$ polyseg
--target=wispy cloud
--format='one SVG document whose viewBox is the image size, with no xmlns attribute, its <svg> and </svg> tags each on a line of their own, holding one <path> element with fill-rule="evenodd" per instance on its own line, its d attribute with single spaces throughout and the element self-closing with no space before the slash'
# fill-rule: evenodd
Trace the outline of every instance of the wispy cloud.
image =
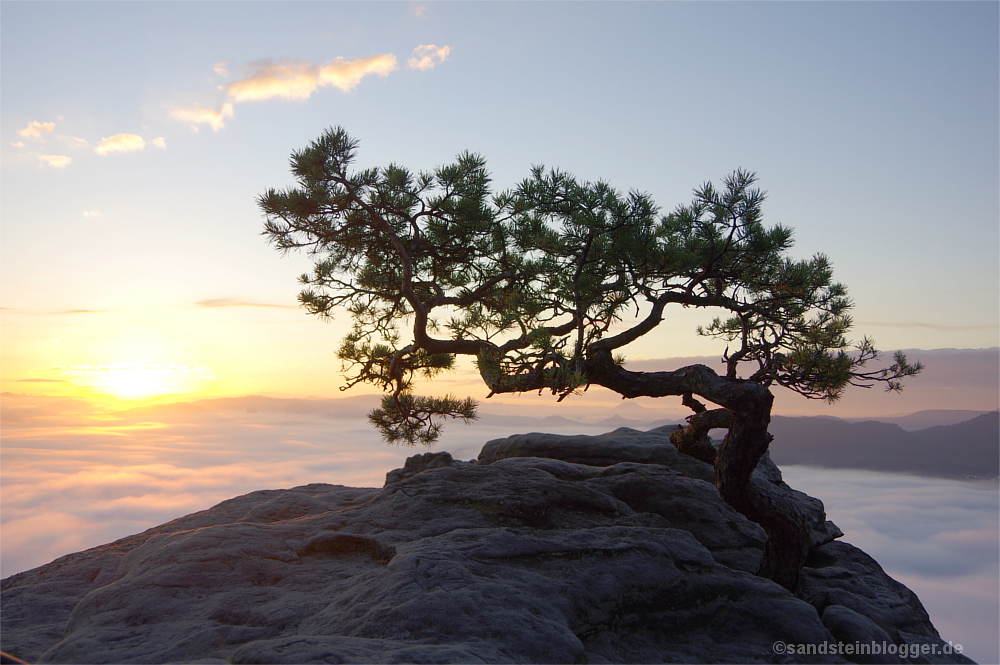
<svg viewBox="0 0 1000 665">
<path fill-rule="evenodd" d="M 18 134 L 25 137 L 31 137 L 38 138 L 47 133 L 53 133 L 55 126 L 55 122 L 49 122 L 43 123 L 31 120 L 25 128 L 18 131 Z"/>
<path fill-rule="evenodd" d="M 171 373 L 191 373 L 210 374 L 210 369 L 202 365 L 179 365 L 175 364 L 163 365 L 128 363 L 115 363 L 108 365 L 93 366 L 89 365 L 58 366 L 54 371 L 60 374 L 69 376 L 86 375 L 94 375 L 140 371 Z M 74 310 L 81 313 L 88 312 L 92 310 Z"/>
<path fill-rule="evenodd" d="M 417 18 L 421 19 L 425 18 L 427 13 L 429 10 L 429 6 L 425 3 L 411 2 L 410 5 L 412 14 Z"/>
<path fill-rule="evenodd" d="M 372 75 L 386 76 L 396 68 L 396 57 L 391 54 L 380 54 L 347 62 L 342 56 L 323 64 L 304 61 L 265 61 L 256 64 L 252 75 L 225 85 L 224 89 L 233 100 L 237 102 L 282 98 L 290 100 L 306 100 L 320 86 L 334 86 L 345 92 L 351 92 L 365 76 Z"/>
<path fill-rule="evenodd" d="M 79 137 L 69 136 L 57 136 L 56 138 L 63 141 L 68 144 L 72 148 L 81 148 L 89 145 L 88 141 L 84 139 Z"/>
<path fill-rule="evenodd" d="M 110 137 L 102 138 L 98 145 L 94 149 L 97 154 L 104 156 L 110 153 L 117 152 L 127 152 L 143 150 L 145 146 L 145 140 L 140 136 L 133 134 L 123 133 L 114 135 Z"/>
<path fill-rule="evenodd" d="M 332 85 L 346 92 L 353 90 L 363 77 L 372 74 L 384 77 L 396 69 L 396 57 L 391 54 L 382 54 L 352 61 L 346 61 L 342 58 L 338 58 L 324 66 L 320 73 L 320 85 Z"/>
<path fill-rule="evenodd" d="M 199 104 L 195 104 L 187 108 L 174 110 L 171 114 L 173 118 L 191 123 L 191 127 L 193 131 L 198 131 L 198 124 L 208 124 L 215 132 L 225 127 L 225 119 L 233 116 L 233 107 L 231 103 L 225 103 L 217 110 L 206 107 Z"/>
<path fill-rule="evenodd" d="M 954 326 L 921 322 L 860 322 L 856 325 L 860 327 L 879 327 L 902 328 L 922 328 L 945 331 L 956 331 L 977 330 L 994 329 L 1000 327 L 1000 324 L 992 323 L 994 324 L 963 326 Z"/>
<path fill-rule="evenodd" d="M 208 124 L 215 132 L 225 127 L 226 119 L 234 116 L 233 103 L 279 99 L 294 101 L 307 101 L 316 90 L 322 87 L 335 87 L 345 92 L 352 92 L 366 76 L 375 75 L 384 77 L 398 68 L 395 55 L 388 53 L 350 60 L 340 57 L 324 62 L 285 59 L 281 60 L 268 59 L 249 64 L 247 76 L 218 87 L 230 99 L 217 109 L 198 104 L 172 110 L 171 117 L 191 123 L 191 129 L 196 132 L 201 124 Z M 431 63 L 420 68 L 430 68 L 448 55 L 448 46 L 423 56 Z M 217 75 L 228 76 L 229 63 L 219 62 L 212 66 Z M 157 143 L 158 139 L 152 142 L 161 148 L 166 146 Z"/>
<path fill-rule="evenodd" d="M 260 64 L 251 76 L 227 84 L 224 88 L 232 99 L 237 102 L 263 100 L 273 98 L 283 98 L 291 100 L 301 100 L 308 99 L 318 86 L 319 66 L 314 64 L 301 62 Z"/>
<path fill-rule="evenodd" d="M 48 149 L 60 150 L 67 148 L 73 149 L 82 147 L 87 145 L 87 141 L 81 138 L 61 135 L 50 136 L 55 130 L 55 122 L 43 122 L 32 121 L 25 127 L 18 131 L 19 135 L 34 139 L 40 139 L 44 138 L 46 143 L 50 143 L 53 138 L 64 145 L 61 147 L 49 147 Z M 72 163 L 72 158 L 66 155 L 58 154 L 39 154 L 30 152 L 23 155 L 22 159 L 37 159 L 40 165 L 60 169 L 64 169 Z M 11 143 L 12 146 L 23 149 L 28 146 L 22 141 Z"/>
<path fill-rule="evenodd" d="M 56 123 L 43 123 L 33 122 L 17 133 L 23 136 L 35 139 L 43 139 L 50 144 L 52 140 L 61 144 L 63 149 L 80 149 L 89 145 L 88 141 L 82 138 L 68 135 L 56 135 L 52 134 Z M 9 144 L 18 148 L 24 148 L 28 145 L 23 141 L 19 141 Z"/>
<path fill-rule="evenodd" d="M 3 307 L 2 310 L 22 315 L 37 316 L 70 315 L 98 313 L 107 313 L 107 310 L 76 309 L 72 309 L 53 311 L 33 311 L 7 307 Z"/>
<path fill-rule="evenodd" d="M 49 383 L 67 383 L 67 381 L 62 379 L 31 378 L 25 379 L 18 379 L 17 382 L 26 382 Z"/>
<path fill-rule="evenodd" d="M 413 56 L 406 61 L 410 68 L 422 70 L 429 70 L 447 59 L 450 53 L 450 46 L 446 46 L 438 47 L 432 43 L 427 45 L 420 45 L 414 49 Z"/>
<path fill-rule="evenodd" d="M 152 140 L 152 145 L 161 149 L 166 149 L 166 143 L 164 137 L 159 137 Z"/>
<path fill-rule="evenodd" d="M 89 218 L 98 217 L 102 215 L 101 211 L 93 210 L 86 210 L 82 212 L 82 217 Z"/>
<path fill-rule="evenodd" d="M 50 167 L 57 168 L 66 168 L 72 161 L 71 157 L 63 155 L 38 155 L 39 160 Z"/>
<path fill-rule="evenodd" d="M 197 306 L 207 308 L 234 307 L 278 308 L 281 309 L 298 309 L 298 306 L 261 303 L 249 302 L 225 298 L 223 299 L 209 299 L 200 301 L 196 303 Z"/>
</svg>

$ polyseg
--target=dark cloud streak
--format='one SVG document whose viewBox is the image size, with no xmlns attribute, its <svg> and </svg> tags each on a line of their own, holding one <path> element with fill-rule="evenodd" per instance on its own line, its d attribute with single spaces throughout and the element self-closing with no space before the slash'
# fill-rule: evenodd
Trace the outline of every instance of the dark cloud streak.
<svg viewBox="0 0 1000 665">
<path fill-rule="evenodd" d="M 911 328 L 921 328 L 944 331 L 958 331 L 981 330 L 995 329 L 1000 328 L 1000 324 L 956 326 L 919 322 L 899 322 L 895 323 L 885 322 L 857 322 L 856 326 L 860 328 L 865 327 Z"/>
<path fill-rule="evenodd" d="M 210 299 L 199 301 L 195 303 L 197 307 L 208 308 L 235 307 L 269 308 L 280 309 L 299 309 L 298 306 L 274 304 L 249 302 L 226 298 L 220 299 Z"/>
</svg>

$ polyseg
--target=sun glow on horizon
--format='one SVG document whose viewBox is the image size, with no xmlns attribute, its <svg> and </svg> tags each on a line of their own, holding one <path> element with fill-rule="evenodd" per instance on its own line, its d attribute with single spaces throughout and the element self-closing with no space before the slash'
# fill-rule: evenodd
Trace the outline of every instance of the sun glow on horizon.
<svg viewBox="0 0 1000 665">
<path fill-rule="evenodd" d="M 140 401 L 172 394 L 196 392 L 198 387 L 205 382 L 216 378 L 208 367 L 197 365 L 160 365 L 129 363 L 114 363 L 106 366 L 94 366 L 86 365 L 60 368 L 59 373 L 74 383 L 121 400 Z"/>
</svg>

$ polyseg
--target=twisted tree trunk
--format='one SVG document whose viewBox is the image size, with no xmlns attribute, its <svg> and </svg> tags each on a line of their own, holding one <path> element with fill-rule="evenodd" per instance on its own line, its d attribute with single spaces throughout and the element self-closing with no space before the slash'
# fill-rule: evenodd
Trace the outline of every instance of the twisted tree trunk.
<svg viewBox="0 0 1000 665">
<path fill-rule="evenodd" d="M 716 460 L 717 452 L 710 442 L 709 431 L 713 429 L 729 429 L 731 422 L 731 413 L 726 409 L 722 408 L 709 411 L 703 404 L 694 399 L 691 394 L 684 394 L 682 404 L 692 409 L 696 413 L 687 418 L 688 424 L 685 428 L 678 425 L 678 429 L 671 434 L 671 441 L 679 451 L 705 462 L 714 465 Z"/>
<path fill-rule="evenodd" d="M 766 398 L 741 404 L 739 408 L 731 410 L 732 416 L 729 431 L 719 448 L 715 463 L 715 482 L 723 499 L 736 510 L 765 529 L 768 535 L 764 556 L 757 574 L 777 582 L 793 593 L 797 590 L 801 573 L 809 550 L 810 534 L 808 526 L 792 503 L 777 493 L 766 494 L 757 490 L 751 481 L 751 476 L 773 437 L 767 431 L 773 397 L 766 388 L 762 387 Z"/>
<path fill-rule="evenodd" d="M 694 365 L 671 372 L 631 372 L 613 362 L 609 353 L 599 353 L 588 359 L 586 370 L 592 383 L 606 387 L 626 397 L 684 395 L 685 401 L 697 404 L 696 413 L 689 422 L 689 427 L 674 434 L 684 443 L 705 451 L 696 441 L 714 427 L 728 427 L 729 432 L 714 458 L 715 483 L 723 499 L 736 510 L 764 528 L 769 536 L 758 575 L 774 580 L 792 592 L 796 590 L 809 547 L 809 528 L 793 505 L 776 494 L 756 491 L 750 477 L 773 437 L 768 432 L 773 397 L 766 387 L 750 381 L 722 377 L 705 365 Z M 724 408 L 711 411 L 694 400 L 690 395 L 698 395 Z"/>
</svg>

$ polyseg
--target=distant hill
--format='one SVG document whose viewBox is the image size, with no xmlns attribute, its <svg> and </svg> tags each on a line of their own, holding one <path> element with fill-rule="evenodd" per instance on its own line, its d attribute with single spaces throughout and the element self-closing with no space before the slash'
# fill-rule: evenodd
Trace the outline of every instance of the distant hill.
<svg viewBox="0 0 1000 665">
<path fill-rule="evenodd" d="M 974 418 L 988 412 L 984 411 L 948 409 L 934 409 L 930 410 L 923 410 L 903 416 L 887 417 L 878 417 L 877 421 L 899 425 L 903 430 L 912 431 L 936 426 L 957 424 Z M 857 422 L 870 419 L 848 418 L 849 422 Z"/>
<path fill-rule="evenodd" d="M 1000 412 L 993 411 L 956 424 L 932 427 L 910 432 L 896 424 L 876 421 L 849 422 L 833 418 L 815 417 L 773 417 L 769 431 L 776 437 L 770 446 L 771 458 L 779 465 L 797 464 L 841 468 L 855 468 L 955 478 L 994 478 L 1000 476 Z"/>
<path fill-rule="evenodd" d="M 585 426 L 572 420 L 556 415 L 541 417 L 501 414 L 486 412 L 481 412 L 476 421 L 479 425 L 495 427 L 510 427 L 521 428 L 527 431 L 535 431 L 549 427 L 560 427 L 576 425 Z"/>
<path fill-rule="evenodd" d="M 978 477 L 992 478 L 1000 475 L 1000 412 L 925 410 L 904 416 L 858 421 L 820 416 L 799 417 L 773 416 L 769 430 L 775 437 L 769 448 L 773 460 L 780 465 L 796 464 L 841 468 L 857 468 L 955 478 Z M 200 420 L 214 413 L 276 413 L 337 419 L 362 419 L 381 399 L 376 395 L 363 395 L 340 398 L 314 399 L 277 398 L 252 395 L 243 397 L 207 399 L 139 407 L 118 412 L 118 416 L 127 419 Z M 485 408 L 478 422 L 483 426 L 520 429 L 524 432 L 576 428 L 582 433 L 605 427 L 609 431 L 623 426 L 642 431 L 681 422 L 663 418 L 663 410 L 646 408 L 627 402 L 617 407 L 592 409 L 587 420 L 576 420 L 559 415 L 535 410 L 533 415 L 520 415 L 508 405 L 501 414 Z M 25 399 L 23 405 L 7 398 L 3 420 L 17 422 L 31 416 L 39 407 Z"/>
</svg>

